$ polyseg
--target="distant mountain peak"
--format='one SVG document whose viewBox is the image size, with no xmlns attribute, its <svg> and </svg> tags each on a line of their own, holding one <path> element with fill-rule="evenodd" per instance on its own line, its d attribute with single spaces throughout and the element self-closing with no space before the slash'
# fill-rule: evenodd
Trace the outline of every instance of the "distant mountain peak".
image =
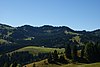
<svg viewBox="0 0 100 67">
<path fill-rule="evenodd" d="M 44 25 L 41 27 L 54 27 L 51 25 Z"/>
<path fill-rule="evenodd" d="M 30 25 L 22 25 L 24 26 L 20 26 L 23 27 L 34 27 Z"/>
</svg>

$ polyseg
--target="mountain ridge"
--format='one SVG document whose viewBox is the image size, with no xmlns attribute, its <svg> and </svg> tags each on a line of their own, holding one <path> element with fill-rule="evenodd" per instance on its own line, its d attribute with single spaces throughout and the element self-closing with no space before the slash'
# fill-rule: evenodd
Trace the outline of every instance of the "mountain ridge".
<svg viewBox="0 0 100 67">
<path fill-rule="evenodd" d="M 83 44 L 90 41 L 96 43 L 96 42 L 100 42 L 100 29 L 99 29 L 92 31 L 85 31 L 87 30 L 80 31 L 76 31 L 66 26 L 61 26 L 55 27 L 57 26 L 46 25 L 38 27 L 31 26 L 29 25 L 25 25 L 18 27 L 13 27 L 8 25 L 2 24 L 0 24 L 0 38 L 1 40 L 0 47 L 5 48 L 3 47 L 7 48 L 6 50 L 2 49 L 0 49 L 1 52 L 5 51 L 4 52 L 11 48 L 13 50 L 21 47 L 28 46 L 32 46 L 30 45 L 37 46 L 52 47 L 60 47 L 58 48 L 64 47 L 68 44 L 73 44 L 73 42 L 75 42 L 74 45 L 75 43 L 81 45 L 79 44 Z"/>
</svg>

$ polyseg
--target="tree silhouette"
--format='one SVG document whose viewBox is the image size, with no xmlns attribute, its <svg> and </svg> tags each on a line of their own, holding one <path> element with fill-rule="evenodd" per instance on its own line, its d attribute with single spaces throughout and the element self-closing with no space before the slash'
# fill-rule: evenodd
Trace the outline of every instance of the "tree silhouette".
<svg viewBox="0 0 100 67">
<path fill-rule="evenodd" d="M 84 56 L 84 52 L 85 46 L 82 46 L 81 53 L 81 58 L 85 57 Z"/>
<path fill-rule="evenodd" d="M 78 45 L 74 44 L 72 50 L 72 57 L 74 61 L 77 61 L 78 60 L 77 51 L 77 46 Z"/>
<path fill-rule="evenodd" d="M 53 56 L 54 55 L 50 52 L 48 56 L 48 63 L 53 63 L 54 61 Z"/>
<path fill-rule="evenodd" d="M 72 58 L 71 53 L 71 49 L 70 45 L 67 45 L 65 48 L 65 54 L 67 58 L 71 59 Z"/>
<path fill-rule="evenodd" d="M 65 63 L 64 64 L 69 62 L 65 59 L 64 55 L 61 55 L 59 59 L 60 64 L 61 63 Z"/>
<path fill-rule="evenodd" d="M 54 61 L 58 61 L 58 55 L 57 50 L 54 50 L 53 56 L 54 60 Z"/>
<path fill-rule="evenodd" d="M 85 49 L 85 56 L 89 63 L 90 62 L 95 62 L 96 60 L 95 61 L 96 56 L 95 51 L 96 53 L 96 49 L 94 48 L 96 48 L 94 44 L 91 42 L 90 42 L 86 44 Z"/>
</svg>

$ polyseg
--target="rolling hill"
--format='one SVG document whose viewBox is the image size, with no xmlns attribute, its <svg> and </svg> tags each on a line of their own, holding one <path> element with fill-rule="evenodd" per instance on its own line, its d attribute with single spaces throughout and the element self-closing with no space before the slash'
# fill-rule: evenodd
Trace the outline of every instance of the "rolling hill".
<svg viewBox="0 0 100 67">
<path fill-rule="evenodd" d="M 100 29 L 99 29 L 92 31 L 84 31 L 86 30 L 80 31 L 76 31 L 66 26 L 54 27 L 55 26 L 46 25 L 39 27 L 35 27 L 28 25 L 26 25 L 18 27 L 13 27 L 8 25 L 2 24 L 0 24 L 0 62 L 1 60 L 0 65 L 3 66 L 5 65 L 9 62 L 12 66 L 12 64 L 16 65 L 16 63 L 20 63 L 21 65 L 25 65 L 29 67 L 31 67 L 33 65 L 34 61 L 38 67 L 74 67 L 72 66 L 81 67 L 97 66 L 98 67 L 100 65 L 99 63 L 89 64 L 79 64 L 81 63 L 75 64 L 69 63 L 69 64 L 58 64 L 60 65 L 54 64 L 49 64 L 46 59 L 47 59 L 50 54 L 53 56 L 50 58 L 54 57 L 54 50 L 57 50 L 60 58 L 59 57 L 59 62 L 61 63 L 61 62 L 62 57 L 64 61 L 65 56 L 65 49 L 67 45 L 71 46 L 71 53 L 72 51 L 74 52 L 73 46 L 76 46 L 77 51 L 75 52 L 78 52 L 78 50 L 82 51 L 82 47 L 84 46 L 87 47 L 87 45 L 93 45 L 91 46 L 96 47 L 92 49 L 98 48 L 96 50 L 96 52 L 100 53 L 100 51 L 98 50 L 100 46 L 99 47 L 100 39 Z M 92 51 L 95 57 L 95 54 L 97 57 L 97 53 L 94 52 L 94 50 Z M 67 60 L 67 57 L 65 60 L 67 61 L 71 61 L 69 60 Z M 87 41 L 88 43 L 86 46 Z M 86 49 L 85 47 L 84 51 Z M 91 49 L 90 49 L 88 50 L 93 50 Z M 86 52 L 88 52 L 87 50 Z M 51 53 L 49 53 L 50 51 Z M 95 59 L 94 57 L 93 59 Z M 98 55 L 99 57 L 99 54 Z"/>
<path fill-rule="evenodd" d="M 80 45 L 80 46 L 85 44 L 85 43 L 90 41 L 96 43 L 96 42 L 100 42 L 100 29 L 99 29 L 92 31 L 84 31 L 86 30 L 80 31 L 76 31 L 66 26 L 62 26 L 56 27 L 48 25 L 46 25 L 39 27 L 35 27 L 28 25 L 26 25 L 18 27 L 13 27 L 8 25 L 2 24 L 0 24 L 0 49 L 1 47 L 0 52 L 0 54 L 10 52 L 18 49 L 23 47 L 30 46 L 37 46 L 52 47 L 63 48 L 68 44 L 73 44 L 73 42 L 75 42 L 74 45 L 75 43 L 79 45 Z"/>
<path fill-rule="evenodd" d="M 60 54 L 61 52 L 64 53 L 65 49 L 64 48 L 58 49 L 60 48 L 49 48 L 45 47 L 41 46 L 43 47 L 31 46 L 26 46 L 28 47 L 24 47 L 11 52 L 10 53 L 10 54 L 16 52 L 22 52 L 27 51 L 32 54 L 35 55 L 39 53 L 45 53 L 54 52 L 52 51 L 57 50 Z"/>
<path fill-rule="evenodd" d="M 64 64 L 59 64 L 61 65 L 54 64 L 50 64 L 46 61 L 48 60 L 46 59 L 41 61 L 35 62 L 22 66 L 25 67 L 25 66 L 28 67 L 33 67 L 33 64 L 35 63 L 36 67 L 100 67 L 100 63 L 94 63 L 88 64 L 80 63 L 72 64 L 74 63 Z M 45 62 L 47 63 L 44 63 Z"/>
</svg>

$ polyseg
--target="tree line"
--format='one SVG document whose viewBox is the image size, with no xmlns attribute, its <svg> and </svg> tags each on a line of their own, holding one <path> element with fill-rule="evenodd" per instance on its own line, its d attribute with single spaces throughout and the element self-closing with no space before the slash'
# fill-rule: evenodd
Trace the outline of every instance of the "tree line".
<svg viewBox="0 0 100 67">
<path fill-rule="evenodd" d="M 78 46 L 78 43 L 75 43 L 66 45 L 65 50 L 65 54 L 59 56 L 56 50 L 52 53 L 49 53 L 48 62 L 51 63 L 58 63 L 56 62 L 65 63 L 71 63 L 75 62 L 84 63 L 89 63 L 100 62 L 100 44 L 97 42 L 98 43 L 88 42 L 86 43 L 85 44 L 85 45 Z M 73 60 L 71 62 L 68 60 Z"/>
<path fill-rule="evenodd" d="M 48 57 L 48 53 L 39 53 L 36 55 L 31 54 L 27 51 L 24 51 L 20 52 L 16 52 L 9 54 L 4 54 L 0 55 L 0 67 L 21 67 L 26 64 L 38 61 L 45 59 Z"/>
<path fill-rule="evenodd" d="M 46 53 L 39 53 L 36 55 L 31 54 L 28 52 L 27 51 L 23 52 L 16 52 L 9 54 L 4 54 L 0 55 L 0 66 L 3 67 L 22 67 L 22 65 L 23 65 L 34 62 L 46 59 L 48 59 L 48 63 L 52 63 L 57 64 L 61 63 L 64 64 L 71 63 L 75 62 L 88 63 L 100 62 L 100 43 L 96 42 L 98 43 L 88 42 L 83 45 L 79 46 L 78 47 L 78 43 L 74 42 L 74 43 L 66 45 L 65 50 L 65 52 L 63 53 L 58 53 L 56 49 L 54 52 Z M 35 64 L 34 65 L 35 67 Z"/>
</svg>

